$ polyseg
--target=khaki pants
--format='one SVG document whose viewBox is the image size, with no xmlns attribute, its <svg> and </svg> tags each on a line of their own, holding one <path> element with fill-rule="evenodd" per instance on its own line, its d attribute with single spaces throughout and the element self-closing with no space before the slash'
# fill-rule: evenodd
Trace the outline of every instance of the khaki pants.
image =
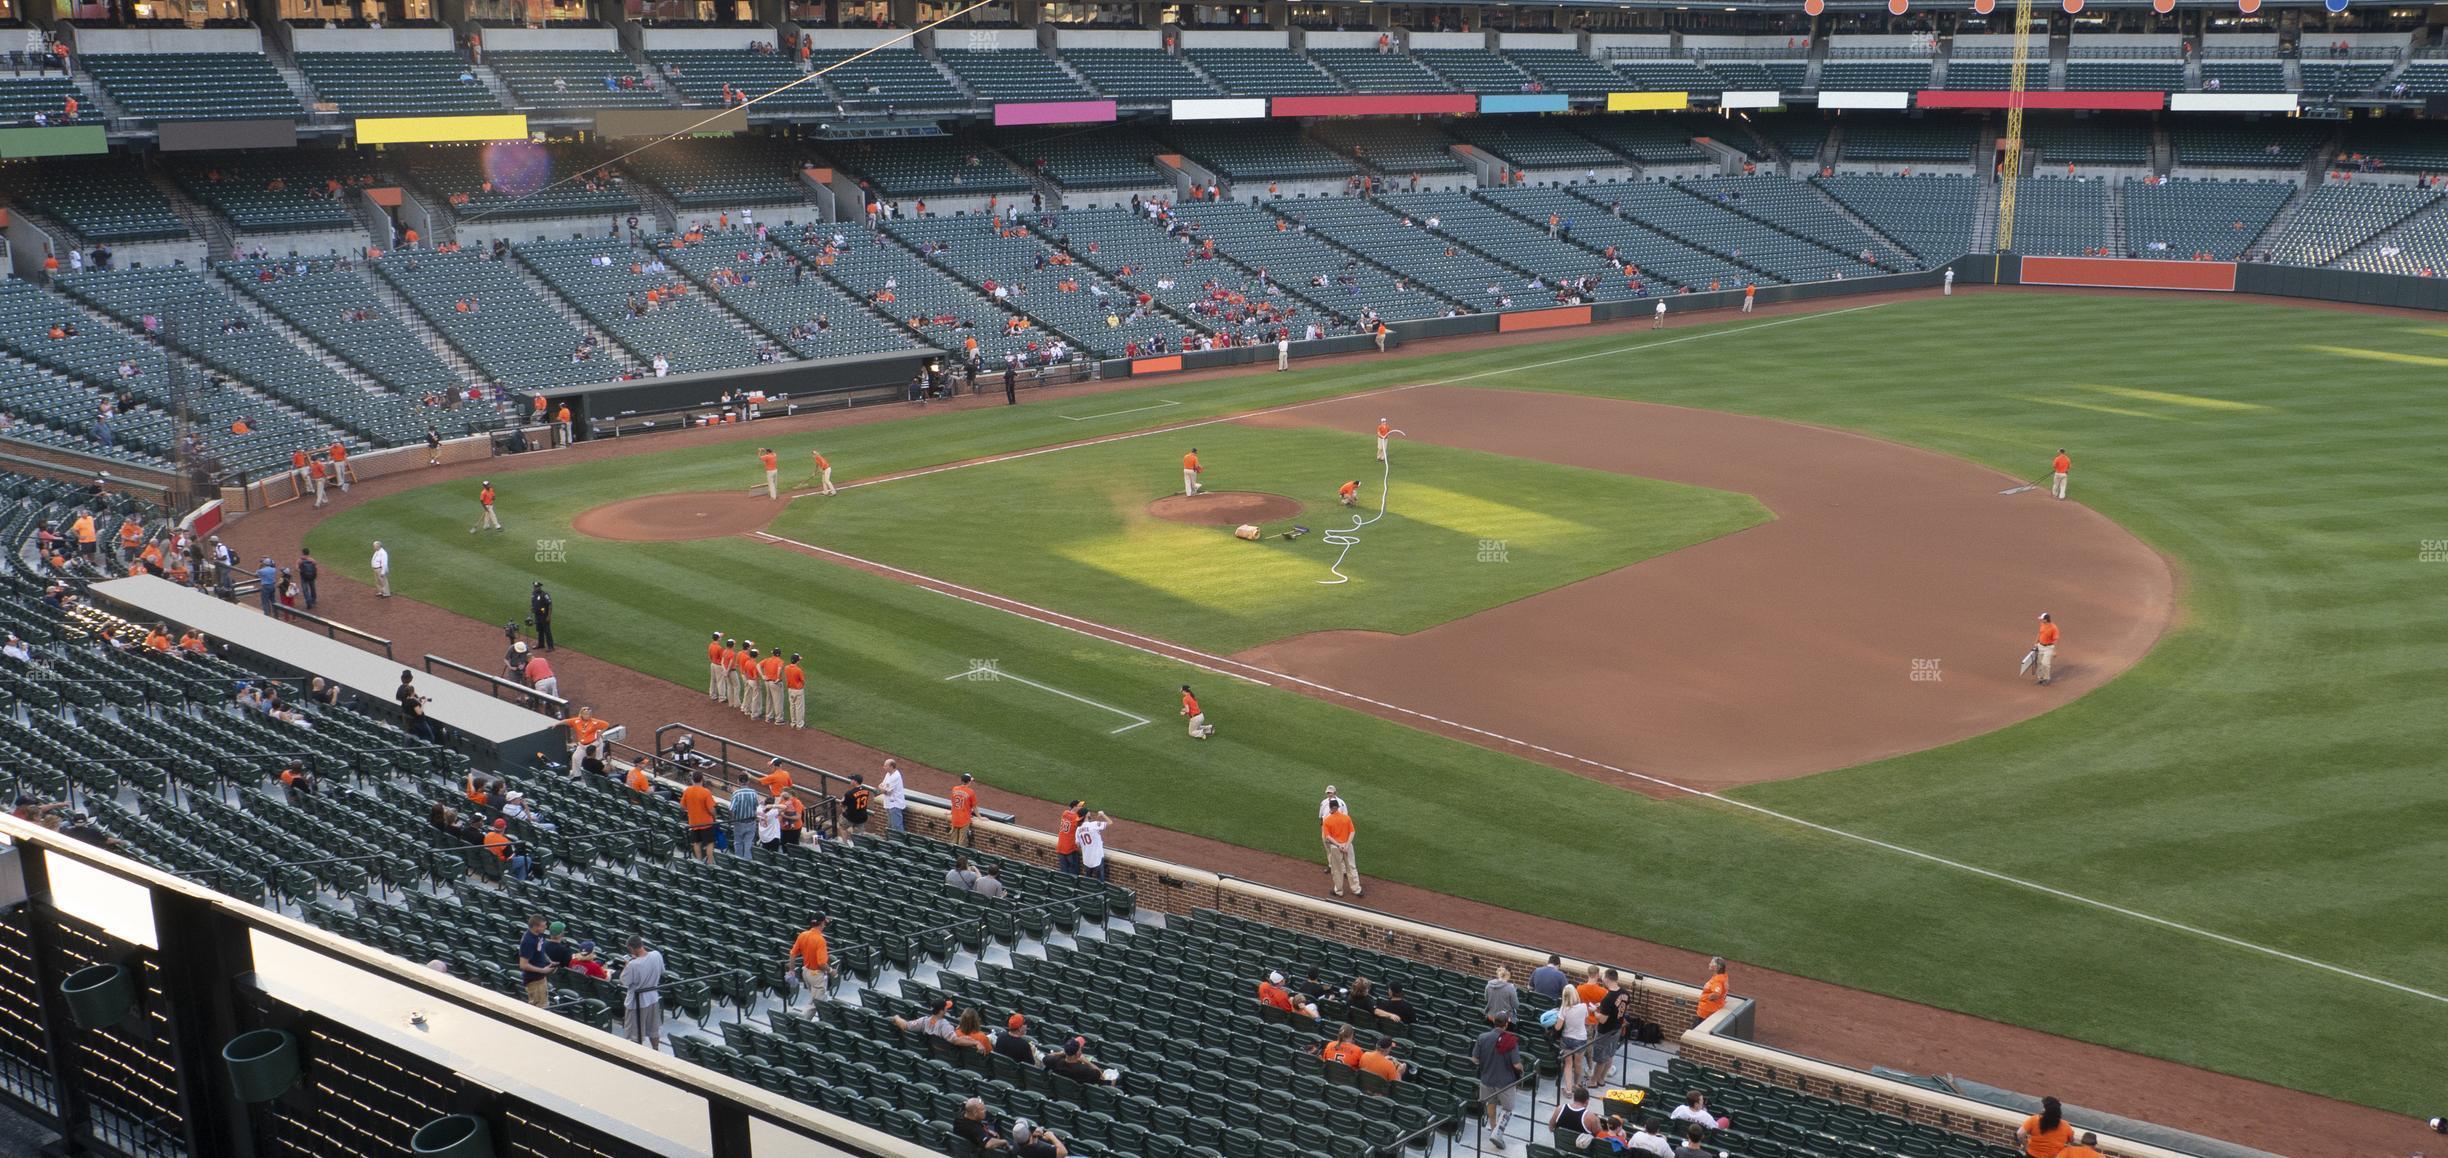
<svg viewBox="0 0 2448 1158">
<path fill-rule="evenodd" d="M 376 572 L 378 583 L 378 594 L 386 597 L 392 594 L 390 585 L 388 569 L 384 569 Z"/>
<path fill-rule="evenodd" d="M 524 983 L 525 1000 L 531 1005 L 541 1007 L 547 1006 L 549 1001 L 547 981 L 539 976 Z"/>
<path fill-rule="evenodd" d="M 805 728 L 805 688 L 794 688 L 787 691 L 787 700 L 789 725 L 794 728 Z"/>
<path fill-rule="evenodd" d="M 761 715 L 762 693 L 761 681 L 743 679 L 740 688 L 740 697 L 736 705 L 742 712 L 753 717 Z"/>
<path fill-rule="evenodd" d="M 501 530 L 502 526 L 499 520 L 495 507 L 489 504 L 481 504 L 481 516 L 479 528 Z"/>
<path fill-rule="evenodd" d="M 781 722 L 784 718 L 784 688 L 780 680 L 767 680 L 765 686 L 766 711 L 765 717 L 772 722 Z"/>
<path fill-rule="evenodd" d="M 1288 349 L 1279 348 L 1278 353 L 1278 364 L 1277 369 L 1280 371 L 1285 371 L 1289 369 L 1289 362 L 1290 362 Z"/>
<path fill-rule="evenodd" d="M 1750 295 L 1745 295 L 1741 308 L 1741 312 L 1746 314 L 1753 312 L 1754 304 L 1754 298 Z"/>
<path fill-rule="evenodd" d="M 820 485 L 821 493 L 829 496 L 837 493 L 832 480 L 832 470 L 829 466 L 820 470 Z"/>
<path fill-rule="evenodd" d="M 331 464 L 331 475 L 344 493 L 350 489 L 349 470 L 344 462 L 335 462 Z"/>
<path fill-rule="evenodd" d="M 951 843 L 958 847 L 972 847 L 974 835 L 974 823 L 955 826 L 951 828 Z"/>
<path fill-rule="evenodd" d="M 1330 879 L 1334 893 L 1340 896 L 1347 888 L 1357 896 L 1362 890 L 1353 847 L 1350 843 L 1338 844 L 1329 841 L 1326 846 Z"/>
<path fill-rule="evenodd" d="M 2066 472 L 2053 472 L 2051 489 L 2055 498 L 2061 500 L 2066 499 L 2067 491 L 2068 476 Z"/>
<path fill-rule="evenodd" d="M 315 506 L 320 507 L 327 504 L 327 480 L 320 478 L 316 478 L 311 481 L 315 499 Z"/>
<path fill-rule="evenodd" d="M 726 684 L 726 672 L 721 664 L 709 662 L 709 683 L 708 692 L 709 698 L 718 701 L 725 699 L 727 689 Z"/>
<path fill-rule="evenodd" d="M 1388 440 L 1384 435 L 1376 438 L 1376 460 L 1382 462 L 1386 461 L 1387 457 Z"/>
<path fill-rule="evenodd" d="M 1183 470 L 1184 490 L 1185 497 L 1194 496 L 1199 492 L 1198 471 L 1190 469 Z"/>
<path fill-rule="evenodd" d="M 1213 729 L 1206 724 L 1204 713 L 1200 713 L 1190 717 L 1188 723 L 1188 735 L 1195 739 L 1204 739 L 1212 735 Z"/>
<path fill-rule="evenodd" d="M 747 680 L 735 667 L 729 677 L 729 695 L 727 702 L 732 706 L 746 709 Z"/>
<path fill-rule="evenodd" d="M 2038 645 L 2036 649 L 2036 675 L 2039 680 L 2045 682 L 2051 678 L 2051 674 L 2055 645 Z"/>
<path fill-rule="evenodd" d="M 769 499 L 778 499 L 778 470 L 769 470 L 765 472 L 766 484 Z"/>
<path fill-rule="evenodd" d="M 826 992 L 826 971 L 816 969 L 802 968 L 800 972 L 800 979 L 807 991 L 809 1008 L 813 1009 L 823 999 Z"/>
</svg>

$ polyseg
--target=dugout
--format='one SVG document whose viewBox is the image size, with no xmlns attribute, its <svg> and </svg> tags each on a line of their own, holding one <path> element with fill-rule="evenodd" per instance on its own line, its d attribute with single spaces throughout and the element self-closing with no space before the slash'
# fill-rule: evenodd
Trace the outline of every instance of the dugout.
<svg viewBox="0 0 2448 1158">
<path fill-rule="evenodd" d="M 651 425 L 659 427 L 685 425 L 691 415 L 716 413 L 726 393 L 763 393 L 765 413 L 838 407 L 902 397 L 907 382 L 929 362 L 950 360 L 945 351 L 925 349 L 821 360 L 774 363 L 741 368 L 596 383 L 544 392 L 550 409 L 565 404 L 572 410 L 573 437 L 583 439 Z"/>
</svg>

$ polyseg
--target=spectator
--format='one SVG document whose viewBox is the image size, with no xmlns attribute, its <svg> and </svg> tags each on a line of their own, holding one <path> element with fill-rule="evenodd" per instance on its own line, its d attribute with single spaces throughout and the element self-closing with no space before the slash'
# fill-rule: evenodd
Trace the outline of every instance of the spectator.
<svg viewBox="0 0 2448 1158">
<path fill-rule="evenodd" d="M 1395 1039 L 1390 1035 L 1379 1035 L 1375 1048 L 1361 1053 L 1358 1065 L 1362 1071 L 1373 1074 L 1390 1083 L 1401 1081 L 1409 1069 L 1406 1064 L 1396 1060 L 1391 1056 L 1396 1045 Z"/>
<path fill-rule="evenodd" d="M 57 831 L 60 826 L 59 814 L 70 809 L 70 804 L 63 802 L 46 803 L 30 795 L 20 794 L 16 799 L 10 815 L 16 819 Z"/>
<path fill-rule="evenodd" d="M 784 844 L 783 833 L 784 810 L 778 802 L 767 800 L 760 805 L 755 817 L 757 848 L 770 853 L 778 853 Z"/>
<path fill-rule="evenodd" d="M 888 758 L 885 764 L 885 772 L 879 787 L 890 830 L 897 833 L 906 831 L 906 819 L 907 801 L 903 774 L 896 760 Z"/>
<path fill-rule="evenodd" d="M 1592 1103 L 1587 1087 L 1575 1086 L 1570 1088 L 1570 1093 L 1564 1104 L 1559 1106 L 1548 1123 L 1552 1131 L 1554 1148 L 1567 1150 L 1576 1148 L 1576 1139 L 1583 1134 L 1594 1134 L 1604 1120 Z"/>
<path fill-rule="evenodd" d="M 1345 1002 L 1355 1020 L 1361 1020 L 1374 1015 L 1377 1005 L 1371 983 L 1364 977 L 1356 977 L 1346 993 Z"/>
<path fill-rule="evenodd" d="M 952 1132 L 979 1151 L 1008 1149 L 1008 1142 L 987 1119 L 985 1105 L 982 1099 L 971 1096 L 964 1104 L 961 1114 L 953 1123 Z"/>
<path fill-rule="evenodd" d="M 1518 991 L 1511 979 L 1509 968 L 1499 965 L 1494 978 L 1486 986 L 1485 1019 L 1491 1023 L 1508 1026 L 1513 1020 L 1518 1010 Z"/>
<path fill-rule="evenodd" d="M 1721 957 L 1712 957 L 1710 965 L 1710 976 L 1704 985 L 1696 1007 L 1695 1026 L 1724 1008 L 1727 1001 L 1728 987 L 1728 972 L 1726 960 Z"/>
<path fill-rule="evenodd" d="M 1029 1066 L 1037 1066 L 1041 1060 L 1039 1052 L 1027 1035 L 1028 1023 L 1025 1015 L 1015 1012 L 1007 1020 L 1005 1028 L 995 1041 L 993 1052 Z"/>
<path fill-rule="evenodd" d="M 705 784 L 703 770 L 691 770 L 687 785 L 680 795 L 685 815 L 691 856 L 711 864 L 714 848 L 716 819 L 714 794 Z"/>
<path fill-rule="evenodd" d="M 484 846 L 496 859 L 500 867 L 507 870 L 514 881 L 527 881 L 531 867 L 531 858 L 522 845 L 507 834 L 508 822 L 506 818 L 496 818 L 483 838 Z"/>
<path fill-rule="evenodd" d="M 1066 1042 L 1063 1051 L 1046 1059 L 1043 1066 L 1049 1072 L 1091 1085 L 1110 1085 L 1111 1081 L 1103 1067 L 1097 1064 L 1093 1058 L 1085 1053 L 1086 1040 L 1081 1037 L 1073 1037 Z"/>
<path fill-rule="evenodd" d="M 567 968 L 596 980 L 610 980 L 610 972 L 599 960 L 596 942 L 582 939 L 571 954 Z"/>
<path fill-rule="evenodd" d="M 2080 1141 L 2060 1152 L 2059 1158 L 2104 1158 L 2097 1148 L 2098 1140 L 2096 1133 L 2086 1132 L 2081 1136 Z M 2442 1129 L 2441 1120 L 2434 1117 L 2430 1121 L 2435 1132 L 2448 1133 L 2448 1129 Z"/>
<path fill-rule="evenodd" d="M 1066 1145 L 1049 1129 L 1033 1127 L 1025 1118 L 1013 1122 L 1011 1134 L 1013 1141 L 1010 1152 L 1018 1158 L 1068 1158 L 1069 1152 Z"/>
<path fill-rule="evenodd" d="M 548 920 L 541 914 L 531 914 L 527 920 L 527 930 L 520 939 L 518 950 L 518 965 L 527 1002 L 536 1007 L 545 1007 L 549 1001 L 548 980 L 555 967 L 545 946 L 548 936 Z"/>
<path fill-rule="evenodd" d="M 1595 1006 L 1584 999 L 1578 989 L 1567 989 L 1556 1008 L 1554 1027 L 1558 1036 L 1558 1049 L 1563 1065 L 1562 1085 L 1581 1086 L 1580 1075 L 1587 1062 L 1591 1019 L 1595 1011 Z"/>
<path fill-rule="evenodd" d="M 1387 990 L 1387 995 L 1376 1002 L 1376 1012 L 1382 1018 L 1389 1018 L 1406 1025 L 1417 1024 L 1417 1011 L 1408 1001 L 1403 987 L 1398 983 L 1389 983 Z"/>
<path fill-rule="evenodd" d="M 1690 1126 L 1696 1126 L 1712 1132 L 1725 1127 L 1729 1121 L 1720 1117 L 1708 1107 L 1705 1091 L 1695 1089 L 1688 1092 L 1682 1105 L 1676 1107 L 1670 1115 L 1672 1121 Z"/>
<path fill-rule="evenodd" d="M 762 805 L 762 799 L 752 782 L 742 782 L 728 802 L 729 811 L 731 851 L 738 858 L 751 859 L 756 841 L 757 815 Z"/>
<path fill-rule="evenodd" d="M 916 1032 L 949 1040 L 953 1039 L 955 1022 L 951 1015 L 953 1003 L 949 998 L 932 1007 L 919 1019 L 905 1019 L 896 1015 L 890 1019 L 897 1029 L 907 1032 Z"/>
<path fill-rule="evenodd" d="M 1320 1047 L 1318 1054 L 1324 1061 L 1357 1067 L 1364 1052 L 1363 1048 L 1357 1044 L 1355 1029 L 1349 1023 L 1339 1027 L 1335 1037 Z"/>
<path fill-rule="evenodd" d="M 833 974 L 829 958 L 829 947 L 825 931 L 829 923 L 828 915 L 819 910 L 813 916 L 808 928 L 798 935 L 786 956 L 785 969 L 786 975 L 796 976 L 808 990 L 809 1000 L 808 1008 L 812 1015 Z"/>
<path fill-rule="evenodd" d="M 505 817 L 522 822 L 544 832 L 556 832 L 558 827 L 543 818 L 540 812 L 528 799 L 523 792 L 514 790 L 507 793 L 501 808 Z"/>
<path fill-rule="evenodd" d="M 839 819 L 837 825 L 837 838 L 849 841 L 853 833 L 868 822 L 874 797 L 872 790 L 865 786 L 863 774 L 851 775 L 852 784 L 842 793 Z"/>
<path fill-rule="evenodd" d="M 1007 890 L 999 876 L 999 866 L 988 864 L 980 870 L 976 881 L 971 887 L 971 891 L 980 896 L 999 899 L 1007 896 Z"/>
<path fill-rule="evenodd" d="M 949 791 L 950 807 L 948 821 L 951 832 L 951 843 L 963 847 L 971 846 L 974 838 L 974 821 L 978 798 L 974 786 L 974 775 L 965 772 L 960 775 L 958 784 Z"/>
<path fill-rule="evenodd" d="M 1265 980 L 1258 984 L 1257 995 L 1262 1003 L 1281 1010 L 1314 1018 L 1316 1014 L 1314 1008 L 1297 1001 L 1284 986 L 1284 980 L 1280 972 L 1270 972 Z"/>
<path fill-rule="evenodd" d="M 992 1053 L 993 1041 L 989 1033 L 984 1029 L 981 1017 L 974 1007 L 962 1013 L 951 1039 L 955 1045 L 973 1049 L 982 1054 Z"/>
<path fill-rule="evenodd" d="M 1108 882 L 1109 872 L 1104 835 L 1112 822 L 1108 815 L 1101 810 L 1093 813 L 1079 824 L 1075 834 L 1078 843 L 1080 864 L 1084 875 L 1100 882 Z"/>
<path fill-rule="evenodd" d="M 1706 1147 L 1707 1131 L 1697 1126 L 1688 1128 L 1682 1145 L 1673 1151 L 1674 1158 L 1712 1158 Z"/>
<path fill-rule="evenodd" d="M 979 874 L 972 869 L 966 857 L 957 855 L 953 865 L 946 873 L 945 882 L 947 886 L 964 891 L 973 891 L 979 879 Z"/>
<path fill-rule="evenodd" d="M 1483 1139 L 1501 1134 L 1511 1119 L 1510 1103 L 1514 1087 L 1523 1075 L 1519 1038 L 1512 1031 L 1510 1014 L 1492 1018 L 1494 1023 L 1475 1040 L 1470 1056 L 1476 1068 L 1477 1099 L 1483 1110 Z"/>
<path fill-rule="evenodd" d="M 1624 1147 L 1626 1151 L 1643 1153 L 1656 1158 L 1673 1158 L 1674 1145 L 1665 1134 L 1659 1121 L 1652 1115 L 1644 1118 L 1637 1131 L 1631 1135 Z"/>
<path fill-rule="evenodd" d="M 1077 827 L 1085 813 L 1085 800 L 1075 800 L 1066 806 L 1058 824 L 1055 845 L 1058 863 L 1058 870 L 1070 875 L 1080 875 L 1081 867 L 1076 834 Z"/>
<path fill-rule="evenodd" d="M 403 670 L 395 698 L 404 716 L 406 730 L 428 743 L 436 743 L 436 735 L 424 708 L 428 700 L 413 687 L 413 672 Z"/>
<path fill-rule="evenodd" d="M 2017 1129 L 2017 1143 L 2029 1158 L 2056 1158 L 2073 1140 L 2072 1128 L 2063 1120 L 2062 1105 L 2055 1096 L 2046 1096 L 2042 1100 L 2040 1113 L 2027 1118 Z"/>
<path fill-rule="evenodd" d="M 1546 963 L 1534 970 L 1530 977 L 1530 988 L 1536 993 L 1551 1000 L 1558 997 L 1568 982 L 1568 975 L 1561 967 L 1559 956 L 1551 954 Z"/>
<path fill-rule="evenodd" d="M 1618 972 L 1611 968 L 1604 971 L 1601 992 L 1594 1005 L 1592 1021 L 1589 1086 L 1603 1086 L 1608 1083 L 1614 1061 L 1633 1018 L 1632 994 L 1621 985 Z"/>
<path fill-rule="evenodd" d="M 648 947 L 642 938 L 632 937 L 628 944 L 630 958 L 620 977 L 624 993 L 624 1037 L 658 1050 L 663 1046 L 660 1022 L 659 987 L 664 977 L 665 963 L 661 953 Z"/>
</svg>

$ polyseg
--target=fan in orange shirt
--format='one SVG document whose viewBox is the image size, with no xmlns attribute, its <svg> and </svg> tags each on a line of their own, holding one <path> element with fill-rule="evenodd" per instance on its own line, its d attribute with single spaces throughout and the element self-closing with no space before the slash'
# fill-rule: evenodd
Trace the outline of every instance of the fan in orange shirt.
<svg viewBox="0 0 2448 1158">
<path fill-rule="evenodd" d="M 797 969 L 796 975 L 808 989 L 810 1014 L 814 1012 L 826 991 L 826 983 L 831 976 L 828 942 L 824 931 L 829 923 L 829 917 L 820 911 L 814 914 L 809 927 L 796 937 L 786 957 L 785 970 Z"/>
<path fill-rule="evenodd" d="M 1265 1005 L 1288 1012 L 1301 1013 L 1302 1009 L 1284 986 L 1284 980 L 1280 972 L 1270 972 L 1265 980 L 1259 983 L 1256 990 L 1259 1000 Z"/>
<path fill-rule="evenodd" d="M 787 767 L 779 757 L 769 760 L 769 772 L 754 778 L 766 794 L 779 798 L 788 796 L 793 785 L 793 776 Z"/>
<path fill-rule="evenodd" d="M 1200 476 L 1202 469 L 1196 448 L 1192 447 L 1182 459 L 1184 490 L 1185 497 L 1193 497 L 1200 492 Z"/>
<path fill-rule="evenodd" d="M 1320 1048 L 1319 1055 L 1323 1060 L 1358 1067 L 1365 1050 L 1356 1042 L 1356 1032 L 1350 1025 L 1344 1025 L 1335 1038 Z"/>
<path fill-rule="evenodd" d="M 644 764 L 640 763 L 632 766 L 625 779 L 626 786 L 632 790 L 641 793 L 648 793 L 652 791 L 653 786 L 651 777 Z"/>
<path fill-rule="evenodd" d="M 1362 1053 L 1358 1064 L 1359 1068 L 1390 1083 L 1402 1080 L 1407 1070 L 1406 1066 L 1391 1056 L 1396 1044 L 1395 1039 L 1387 1035 L 1380 1035 L 1375 1048 Z"/>
<path fill-rule="evenodd" d="M 705 784 L 702 772 L 691 772 L 688 786 L 681 792 L 681 801 L 687 820 L 690 854 L 700 860 L 711 863 L 713 857 L 716 819 L 716 801 L 713 793 Z"/>
<path fill-rule="evenodd" d="M 1727 1002 L 1728 985 L 1727 966 L 1723 957 L 1712 958 L 1710 966 L 1711 975 L 1703 987 L 1696 1009 L 1695 1026 L 1724 1008 Z"/>
<path fill-rule="evenodd" d="M 958 847 L 970 847 L 974 838 L 974 822 L 979 797 L 973 786 L 975 775 L 963 772 L 959 781 L 949 792 L 949 826 L 951 830 L 951 842 Z"/>
<path fill-rule="evenodd" d="M 2027 1158 L 2055 1158 L 2073 1142 L 2073 1130 L 2063 1119 L 2061 1102 L 2053 1096 L 2043 1097 L 2041 1113 L 2027 1117 L 2017 1130 L 2017 1140 Z"/>
<path fill-rule="evenodd" d="M 2086 1132 L 2081 1137 L 2079 1142 L 2060 1151 L 2058 1158 L 2105 1158 L 2098 1149 L 2098 1136 L 2094 1133 Z"/>
</svg>

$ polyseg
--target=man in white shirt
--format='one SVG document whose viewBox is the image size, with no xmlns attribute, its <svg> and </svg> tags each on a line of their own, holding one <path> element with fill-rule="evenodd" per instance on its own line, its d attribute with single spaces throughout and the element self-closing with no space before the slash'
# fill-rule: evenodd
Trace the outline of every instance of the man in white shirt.
<svg viewBox="0 0 2448 1158">
<path fill-rule="evenodd" d="M 4 648 L 0 646 L 0 654 L 5 654 L 8 658 L 20 662 L 31 662 L 30 646 L 14 632 L 9 632 Z"/>
<path fill-rule="evenodd" d="M 374 541 L 370 565 L 377 580 L 377 597 L 388 597 L 392 594 L 389 581 L 390 560 L 387 550 L 381 541 Z"/>
<path fill-rule="evenodd" d="M 884 774 L 880 784 L 880 793 L 882 805 L 886 812 L 890 829 L 895 832 L 905 832 L 906 810 L 907 804 L 904 778 L 896 760 L 888 758 Z"/>
<path fill-rule="evenodd" d="M 1277 339 L 1276 350 L 1278 357 L 1278 371 L 1288 371 L 1290 367 L 1289 362 L 1289 351 L 1290 341 L 1288 334 Z"/>
<path fill-rule="evenodd" d="M 1646 1118 L 1627 1142 L 1627 1149 L 1651 1155 L 1655 1158 L 1672 1158 L 1674 1148 L 1672 1142 L 1664 1135 L 1654 1118 Z"/>
<path fill-rule="evenodd" d="M 1102 810 L 1092 813 L 1077 826 L 1074 835 L 1078 848 L 1084 875 L 1105 883 L 1109 879 L 1106 864 L 1106 850 L 1102 835 L 1111 825 L 1110 817 Z"/>
<path fill-rule="evenodd" d="M 1653 314 L 1653 329 L 1662 329 L 1667 313 L 1667 304 L 1662 298 L 1656 302 Z"/>
</svg>

